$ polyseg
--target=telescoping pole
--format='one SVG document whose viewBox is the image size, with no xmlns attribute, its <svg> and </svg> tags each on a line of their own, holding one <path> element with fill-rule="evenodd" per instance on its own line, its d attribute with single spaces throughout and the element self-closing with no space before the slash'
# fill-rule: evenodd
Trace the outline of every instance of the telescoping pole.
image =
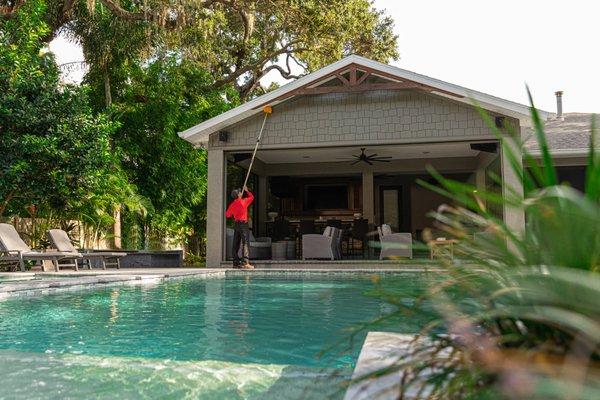
<svg viewBox="0 0 600 400">
<path fill-rule="evenodd" d="M 259 132 L 251 160 L 244 182 L 242 189 L 242 194 L 243 196 L 252 168 L 253 164 L 262 136 L 268 116 L 272 113 L 272 106 L 265 106 L 263 109 L 264 117 L 261 128 Z"/>
</svg>

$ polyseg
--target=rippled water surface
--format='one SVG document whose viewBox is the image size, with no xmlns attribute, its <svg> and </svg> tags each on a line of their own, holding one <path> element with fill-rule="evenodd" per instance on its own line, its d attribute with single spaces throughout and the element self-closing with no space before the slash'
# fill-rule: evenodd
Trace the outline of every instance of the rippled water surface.
<svg viewBox="0 0 600 400">
<path fill-rule="evenodd" d="M 372 276 L 323 275 L 291 276 L 267 276 L 230 277 L 223 279 L 187 279 L 147 286 L 120 287 L 0 301 L 0 398 L 185 398 L 218 399 L 237 398 L 268 399 L 343 397 L 342 382 L 350 376 L 366 333 L 360 333 L 352 344 L 348 339 L 350 330 L 381 315 L 395 311 L 394 307 L 366 294 L 376 288 Z M 383 288 L 397 292 L 403 303 L 411 304 L 420 293 L 423 283 L 417 274 L 401 274 L 393 276 L 383 276 L 380 283 Z M 432 317 L 425 304 L 421 314 L 396 317 L 393 325 L 379 326 L 369 329 L 415 332 Z"/>
</svg>

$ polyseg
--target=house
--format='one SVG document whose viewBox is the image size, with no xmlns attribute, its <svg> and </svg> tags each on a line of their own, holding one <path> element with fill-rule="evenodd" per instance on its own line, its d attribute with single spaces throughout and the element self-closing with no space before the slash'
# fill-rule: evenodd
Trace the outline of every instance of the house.
<svg viewBox="0 0 600 400">
<path fill-rule="evenodd" d="M 272 106 L 273 112 L 267 121 L 253 170 L 251 185 L 256 196 L 252 221 L 253 231 L 260 236 L 270 232 L 270 212 L 277 212 L 291 221 L 336 219 L 349 222 L 358 213 L 374 225 L 389 223 L 395 231 L 410 232 L 416 240 L 432 221 L 426 215 L 445 200 L 415 183 L 418 178 L 428 179 L 427 166 L 432 166 L 443 175 L 489 187 L 495 184 L 485 177 L 494 170 L 506 185 L 497 188 L 500 192 L 509 186 L 521 190 L 518 177 L 514 174 L 494 135 L 473 105 L 473 100 L 487 111 L 497 126 L 527 137 L 531 131 L 529 107 L 358 56 L 352 55 L 292 82 L 180 133 L 180 137 L 197 146 L 205 146 L 208 152 L 207 266 L 220 266 L 225 259 L 225 242 L 226 224 L 224 213 L 230 190 L 241 184 L 263 120 L 263 106 Z M 584 146 L 580 133 L 568 138 L 561 131 L 563 123 L 580 118 L 566 114 L 563 121 L 556 120 L 550 141 L 561 155 L 563 167 L 576 167 L 571 173 L 580 174 L 577 169 L 585 160 L 585 148 L 573 150 L 571 144 Z M 524 214 L 518 210 L 507 208 L 499 211 L 508 225 L 516 231 L 524 229 Z M 541 112 L 543 120 L 554 118 L 551 113 Z M 532 152 L 538 151 L 529 139 L 528 145 Z"/>
</svg>

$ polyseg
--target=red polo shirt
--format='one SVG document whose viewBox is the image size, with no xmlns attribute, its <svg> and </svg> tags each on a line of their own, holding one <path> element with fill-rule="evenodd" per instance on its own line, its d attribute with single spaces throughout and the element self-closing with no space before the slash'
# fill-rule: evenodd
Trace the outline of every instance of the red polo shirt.
<svg viewBox="0 0 600 400">
<path fill-rule="evenodd" d="M 254 198 L 253 194 L 249 191 L 246 191 L 247 197 L 241 199 L 237 198 L 230 204 L 225 214 L 227 218 L 234 218 L 235 222 L 236 221 L 248 222 L 248 212 L 247 210 L 251 203 L 253 202 Z"/>
</svg>

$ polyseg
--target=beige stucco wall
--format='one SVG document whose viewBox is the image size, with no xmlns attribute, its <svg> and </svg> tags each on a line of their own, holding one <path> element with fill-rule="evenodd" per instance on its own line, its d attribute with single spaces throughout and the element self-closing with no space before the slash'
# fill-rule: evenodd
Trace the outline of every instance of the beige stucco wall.
<svg viewBox="0 0 600 400">
<path fill-rule="evenodd" d="M 329 145 L 383 143 L 411 143 L 453 140 L 469 140 L 493 138 L 492 134 L 476 110 L 471 106 L 431 94 L 414 91 L 380 91 L 354 94 L 331 94 L 299 97 L 274 107 L 274 112 L 265 126 L 261 148 L 294 147 L 305 147 L 309 145 Z M 220 142 L 216 133 L 210 136 L 209 147 L 230 150 L 253 147 L 264 116 L 258 115 L 224 129 L 230 133 L 229 142 Z"/>
</svg>

